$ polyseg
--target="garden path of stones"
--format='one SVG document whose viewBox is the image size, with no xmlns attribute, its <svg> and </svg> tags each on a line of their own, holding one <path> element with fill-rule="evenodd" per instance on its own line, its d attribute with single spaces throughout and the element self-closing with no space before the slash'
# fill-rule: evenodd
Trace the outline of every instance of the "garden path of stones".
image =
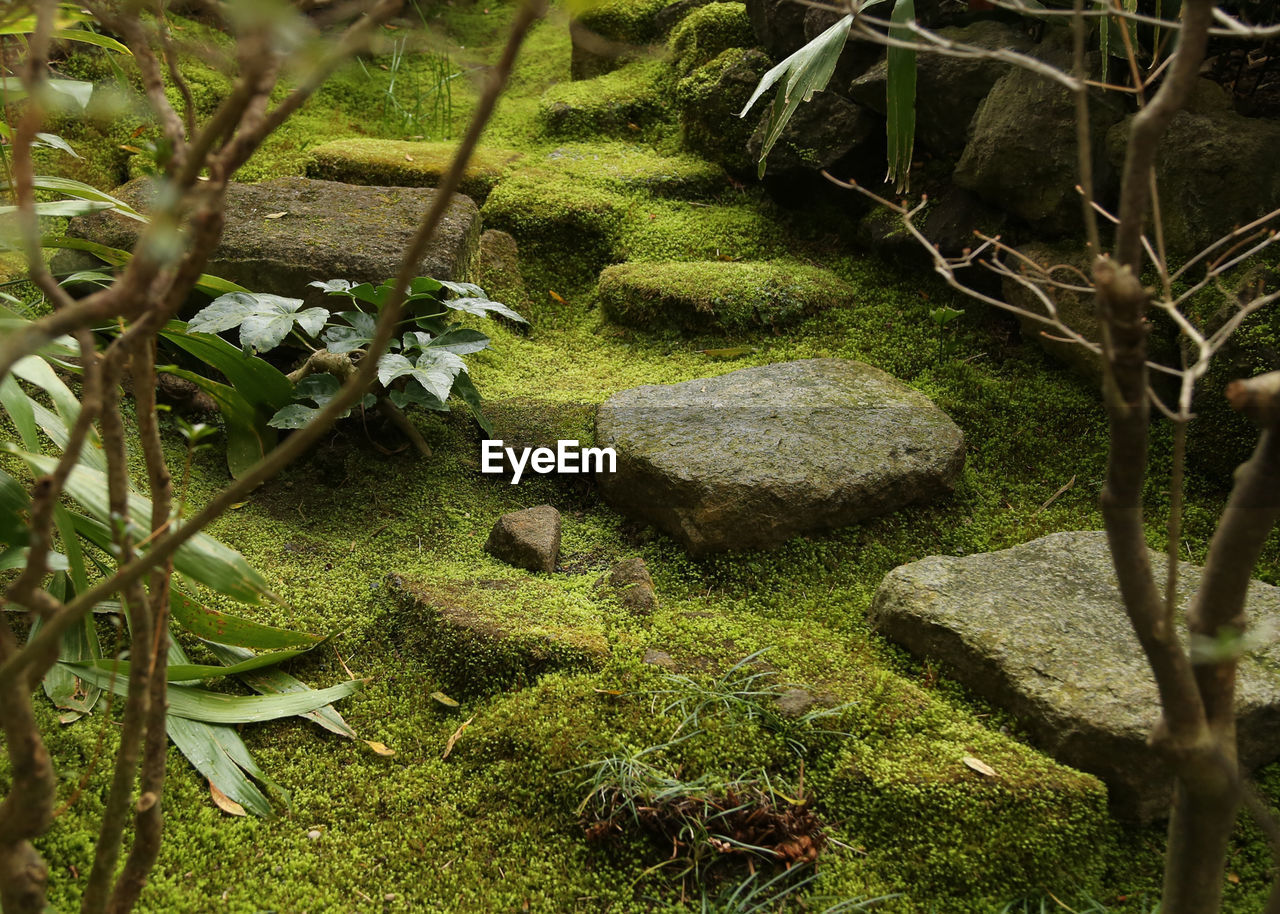
<svg viewBox="0 0 1280 914">
<path fill-rule="evenodd" d="M 729 550 L 772 548 L 797 535 L 814 534 L 948 496 L 963 468 L 965 444 L 961 430 L 924 395 L 872 366 L 843 359 L 812 359 L 748 368 L 709 378 L 622 390 L 597 406 L 596 444 L 617 450 L 617 472 L 596 479 L 605 501 L 620 513 L 663 531 L 696 557 Z M 1060 761 L 1096 775 L 1108 785 L 1113 810 L 1140 822 L 1160 816 L 1171 786 L 1158 775 L 1145 738 L 1156 720 L 1155 686 L 1121 608 L 1103 534 L 1068 531 L 1003 551 L 963 557 L 931 556 L 891 571 L 875 595 L 871 619 L 879 630 L 917 655 L 939 663 L 967 688 L 1009 711 L 1037 744 Z M 286 178 L 230 188 L 225 239 L 211 260 L 209 271 L 260 291 L 296 296 L 312 278 L 378 282 L 394 273 L 395 261 L 434 192 L 428 188 L 365 186 L 307 178 Z M 442 279 L 472 279 L 505 270 L 504 282 L 518 284 L 515 240 L 500 231 L 481 232 L 481 211 L 470 197 L 456 198 L 419 268 Z M 1244 661 L 1239 691 L 1241 760 L 1252 768 L 1280 757 L 1280 646 Z M 544 504 L 498 518 L 485 548 L 500 559 L 544 578 L 558 568 L 561 519 L 555 508 Z M 466 608 L 468 596 L 455 587 L 445 594 L 401 582 L 394 590 L 436 622 L 502 641 L 521 636 Z M 660 600 L 643 560 L 632 557 L 601 576 L 596 588 L 630 614 L 644 616 L 657 610 Z M 625 263 L 604 268 L 605 314 L 618 323 L 630 323 L 645 292 L 646 270 Z M 73 222 L 72 232 L 113 247 L 129 248 L 138 224 L 101 212 Z M 714 327 L 718 315 L 701 308 L 691 273 L 687 301 L 677 294 L 659 302 L 664 319 L 683 327 Z M 537 656 L 596 666 L 610 649 L 597 631 Z M 1249 609 L 1256 625 L 1280 625 L 1280 589 L 1254 582 Z M 808 267 L 802 281 L 826 290 L 813 307 L 855 307 L 838 278 Z M 148 186 L 136 180 L 118 192 L 124 200 L 145 210 Z M 768 264 L 727 264 L 713 267 L 726 274 L 769 269 Z M 1200 572 L 1189 565 L 1180 575 L 1184 603 Z M 650 647 L 645 661 L 670 667 L 670 655 Z M 755 317 L 769 323 L 767 290 Z M 511 585 L 488 580 L 473 587 L 490 590 Z M 63 270 L 83 266 L 63 255 Z"/>
</svg>

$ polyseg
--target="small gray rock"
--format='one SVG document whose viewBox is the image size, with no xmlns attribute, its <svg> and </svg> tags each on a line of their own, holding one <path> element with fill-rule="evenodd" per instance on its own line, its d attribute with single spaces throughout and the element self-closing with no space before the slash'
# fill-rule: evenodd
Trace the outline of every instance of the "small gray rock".
<svg viewBox="0 0 1280 914">
<path fill-rule="evenodd" d="M 625 610 L 633 614 L 642 616 L 651 614 L 657 607 L 658 603 L 652 579 L 643 558 L 631 557 L 616 564 L 607 575 L 602 576 L 597 586 L 607 585 L 617 592 L 619 600 Z"/>
<path fill-rule="evenodd" d="M 928 501 L 949 492 L 963 464 L 964 440 L 961 430 L 924 395 L 872 366 L 844 359 L 813 359 L 762 366 L 672 385 L 637 387 L 614 395 L 597 410 L 596 444 L 617 450 L 617 472 L 596 475 L 604 498 L 619 510 L 657 526 L 681 542 L 693 554 L 775 546 L 800 533 L 830 529 L 896 510 L 906 504 Z"/>
<path fill-rule="evenodd" d="M 776 707 L 779 713 L 788 718 L 800 718 L 819 704 L 818 699 L 806 689 L 800 688 L 791 688 L 780 694 L 776 701 Z"/>
<path fill-rule="evenodd" d="M 485 545 L 485 550 L 497 558 L 511 565 L 535 571 L 554 572 L 558 560 L 561 540 L 561 514 L 551 505 L 542 505 L 502 515 L 496 522 Z"/>
<path fill-rule="evenodd" d="M 1165 816 L 1172 786 L 1167 767 L 1146 744 L 1160 713 L 1154 679 L 1121 603 L 1104 532 L 1064 532 L 996 552 L 961 557 L 933 556 L 896 568 L 885 577 L 872 602 L 871 621 L 881 632 L 919 656 L 940 662 L 964 686 L 1011 713 L 1043 749 L 1063 763 L 1098 776 L 1108 785 L 1111 808 L 1121 818 L 1147 822 Z M 1240 762 L 1250 769 L 1280 757 L 1280 644 L 1273 643 L 1259 653 L 1241 658 L 1236 692 Z M 1254 581 L 1248 591 L 1248 614 L 1254 627 L 1280 626 L 1280 588 Z M 1179 593 L 1183 608 L 1201 580 L 1201 568 L 1180 562 Z M 1151 557 L 1158 581 L 1164 580 L 1165 558 L 1154 551 Z"/>
<path fill-rule="evenodd" d="M 659 667 L 668 670 L 672 670 L 676 669 L 676 664 L 672 655 L 667 652 L 653 648 L 647 648 L 643 657 L 643 663 Z"/>
</svg>

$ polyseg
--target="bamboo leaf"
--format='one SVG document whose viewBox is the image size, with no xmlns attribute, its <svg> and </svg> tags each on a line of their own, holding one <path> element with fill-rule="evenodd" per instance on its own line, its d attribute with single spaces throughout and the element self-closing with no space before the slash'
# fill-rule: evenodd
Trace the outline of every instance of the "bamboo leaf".
<svg viewBox="0 0 1280 914">
<path fill-rule="evenodd" d="M 275 695 L 238 696 L 193 687 L 170 685 L 166 691 L 170 715 L 214 724 L 252 723 L 303 714 L 344 698 L 363 688 L 363 681 L 353 680 L 327 688 L 305 692 Z M 75 665 L 82 677 L 122 696 L 127 694 L 128 682 L 117 677 L 113 680 L 111 673 L 83 665 Z"/>
<path fill-rule="evenodd" d="M 171 320 L 160 333 L 162 338 L 222 373 L 241 396 L 256 407 L 273 413 L 293 399 L 293 385 L 284 374 L 263 359 L 246 353 L 215 334 L 193 332 L 185 322 Z"/>
<path fill-rule="evenodd" d="M 907 191 L 913 154 L 916 110 L 916 52 L 910 48 L 889 47 L 887 51 L 887 113 L 888 169 L 886 181 L 892 181 L 899 193 Z M 913 37 L 910 29 L 906 27 L 915 17 L 914 0 L 896 0 L 891 17 L 894 26 L 890 28 L 890 37 L 908 41 Z"/>
<path fill-rule="evenodd" d="M 256 604 L 268 591 L 265 580 L 251 567 L 240 553 L 202 532 L 196 534 L 179 547 L 174 557 L 175 568 L 217 592 L 245 603 Z M 85 508 L 100 524 L 110 524 L 106 474 L 82 464 L 72 470 L 67 479 L 66 493 Z M 129 502 L 130 521 L 141 531 L 149 530 L 151 507 L 150 500 L 131 492 Z M 56 462 L 52 458 L 28 452 L 17 452 L 39 475 L 51 472 Z"/>
<path fill-rule="evenodd" d="M 326 640 L 325 636 L 276 628 L 206 607 L 180 587 L 175 587 L 171 589 L 170 612 L 173 619 L 191 634 L 203 640 L 258 650 L 280 650 L 311 647 Z"/>
<path fill-rule="evenodd" d="M 228 466 L 233 478 L 239 478 L 274 448 L 277 442 L 276 432 L 268 426 L 259 412 L 233 387 L 216 382 L 196 373 L 166 365 L 160 370 L 191 382 L 214 400 L 224 420 L 227 439 L 226 456 Z"/>
<path fill-rule="evenodd" d="M 166 731 L 175 745 L 199 772 L 215 787 L 231 800 L 252 814 L 266 818 L 274 817 L 275 813 L 268 799 L 246 775 L 227 750 L 226 744 L 238 742 L 243 747 L 243 742 L 232 727 L 212 725 L 169 715 L 166 719 Z"/>
<path fill-rule="evenodd" d="M 257 654 L 231 666 L 212 664 L 175 664 L 167 666 L 167 679 L 170 683 L 213 679 L 255 670 L 276 665 L 306 652 L 309 648 L 305 648 Z M 129 661 L 110 659 L 96 659 L 79 662 L 67 662 L 67 666 L 77 667 L 82 666 L 91 667 L 96 670 L 108 672 L 127 679 L 130 667 Z M 78 661 L 82 658 L 72 658 Z"/>
</svg>

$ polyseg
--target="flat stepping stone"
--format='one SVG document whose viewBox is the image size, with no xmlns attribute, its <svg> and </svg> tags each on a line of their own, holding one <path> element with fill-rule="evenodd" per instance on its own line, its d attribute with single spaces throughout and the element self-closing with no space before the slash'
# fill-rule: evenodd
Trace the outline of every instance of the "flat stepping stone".
<svg viewBox="0 0 1280 914">
<path fill-rule="evenodd" d="M 555 84 L 545 91 L 539 103 L 538 120 L 548 135 L 587 138 L 600 135 L 633 138 L 670 117 L 670 110 L 662 95 L 661 84 L 666 72 L 665 62 L 645 60 L 629 64 L 617 70 L 586 80 Z"/>
<path fill-rule="evenodd" d="M 723 550 L 773 547 L 798 534 L 839 527 L 949 493 L 964 463 L 963 432 L 924 395 L 872 366 L 844 359 L 813 359 L 743 369 L 719 377 L 629 389 L 611 397 L 596 412 L 596 445 L 617 450 L 617 473 L 597 475 L 603 495 L 618 510 L 655 525 L 682 543 L 693 556 Z"/>
<path fill-rule="evenodd" d="M 964 557 L 933 556 L 892 570 L 875 595 L 870 618 L 877 629 L 915 654 L 942 664 L 962 685 L 1013 714 L 1037 744 L 1060 762 L 1096 775 L 1108 785 L 1113 812 L 1126 819 L 1148 821 L 1166 816 L 1172 781 L 1146 742 L 1160 715 L 1155 682 L 1122 606 L 1104 532 L 1069 532 L 1050 535 L 1010 549 Z M 1241 658 L 1237 691 L 1240 760 L 1250 769 L 1280 757 L 1280 645 Z M 1252 626 L 1280 625 L 1280 588 L 1254 581 L 1246 604 Z M 1180 562 L 1179 591 L 1183 610 L 1201 579 L 1201 568 Z M 1162 555 L 1152 552 L 1157 579 L 1162 581 L 1166 564 Z"/>
<path fill-rule="evenodd" d="M 603 314 L 616 323 L 633 328 L 651 330 L 676 329 L 687 332 L 732 331 L 785 326 L 830 307 L 851 304 L 855 291 L 830 271 L 800 263 L 781 261 L 759 262 L 702 261 L 691 262 L 625 263 L 604 268 L 597 287 Z"/>
<path fill-rule="evenodd" d="M 430 189 L 363 186 L 289 176 L 256 184 L 233 183 L 227 188 L 226 227 L 205 271 L 237 283 L 253 291 L 302 298 L 312 280 L 342 279 L 378 283 L 396 275 L 400 259 L 436 192 Z M 449 280 L 468 280 L 479 244 L 480 222 L 477 206 L 466 196 L 455 196 L 430 246 L 418 266 L 418 274 Z M 132 250 L 142 224 L 107 211 L 71 220 L 68 234 L 112 247 Z M 153 190 L 149 178 L 138 178 L 118 190 L 115 194 L 144 213 Z"/>
</svg>

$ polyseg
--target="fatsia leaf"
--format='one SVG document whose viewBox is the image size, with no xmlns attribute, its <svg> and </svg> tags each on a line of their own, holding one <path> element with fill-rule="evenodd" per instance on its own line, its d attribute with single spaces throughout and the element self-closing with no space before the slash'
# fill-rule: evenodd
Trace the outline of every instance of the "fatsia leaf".
<svg viewBox="0 0 1280 914">
<path fill-rule="evenodd" d="M 192 687 L 171 685 L 166 689 L 170 715 L 215 724 L 251 723 L 303 714 L 344 698 L 363 688 L 363 680 L 352 680 L 327 688 L 307 692 L 275 695 L 239 696 Z M 128 681 L 117 675 L 88 666 L 77 665 L 82 677 L 104 688 L 111 688 L 117 695 L 127 695 Z"/>
<path fill-rule="evenodd" d="M 346 321 L 349 326 L 335 325 L 326 329 L 322 338 L 328 351 L 334 353 L 348 353 L 365 347 L 372 343 L 376 327 L 376 320 L 372 315 L 359 311 L 339 312 L 336 316 Z"/>
<path fill-rule="evenodd" d="M 893 181 L 898 193 L 907 191 L 914 145 L 916 106 L 916 52 L 911 48 L 889 47 L 887 51 L 887 114 L 888 170 L 886 181 Z M 896 0 L 891 17 L 890 37 L 906 41 L 912 40 L 913 35 L 908 25 L 915 17 L 914 0 Z"/>
<path fill-rule="evenodd" d="M 300 403 L 288 404 L 276 412 L 268 422 L 269 426 L 277 429 L 288 430 L 303 428 L 320 412 L 319 408 Z"/>
<path fill-rule="evenodd" d="M 461 297 L 446 300 L 442 303 L 448 308 L 483 317 L 487 317 L 494 313 L 520 323 L 528 323 L 526 319 L 505 304 L 489 300 L 483 297 Z"/>
<path fill-rule="evenodd" d="M 451 352 L 429 348 L 422 351 L 417 360 L 412 363 L 402 355 L 394 354 L 383 356 L 378 365 L 378 377 L 384 388 L 400 377 L 408 377 L 422 386 L 424 390 L 442 401 L 447 399 L 458 374 L 466 371 L 466 365 L 459 356 Z"/>
<path fill-rule="evenodd" d="M 490 341 L 488 336 L 478 331 L 467 328 L 455 328 L 431 340 L 426 344 L 431 348 L 454 353 L 461 356 L 484 350 L 489 347 Z"/>
<path fill-rule="evenodd" d="M 775 98 L 767 124 L 765 140 L 761 150 L 758 171 L 760 178 L 764 175 L 766 158 L 788 122 L 801 103 L 810 100 L 813 94 L 826 88 L 845 45 L 853 19 L 853 15 L 847 15 L 767 72 L 738 116 L 744 118 L 764 92 L 781 80 L 782 84 Z"/>
<path fill-rule="evenodd" d="M 266 293 L 230 292 L 217 298 L 193 317 L 188 324 L 188 331 L 204 333 L 217 333 L 240 327 L 240 343 L 247 349 L 267 351 L 276 347 L 296 324 L 313 337 L 321 330 L 330 313 L 325 309 L 316 307 L 300 311 L 304 301 Z"/>
<path fill-rule="evenodd" d="M 349 280 L 343 279 L 334 279 L 325 281 L 313 281 L 308 283 L 308 287 L 318 288 L 329 294 L 338 294 L 345 293 L 352 288 L 353 284 Z"/>
</svg>

